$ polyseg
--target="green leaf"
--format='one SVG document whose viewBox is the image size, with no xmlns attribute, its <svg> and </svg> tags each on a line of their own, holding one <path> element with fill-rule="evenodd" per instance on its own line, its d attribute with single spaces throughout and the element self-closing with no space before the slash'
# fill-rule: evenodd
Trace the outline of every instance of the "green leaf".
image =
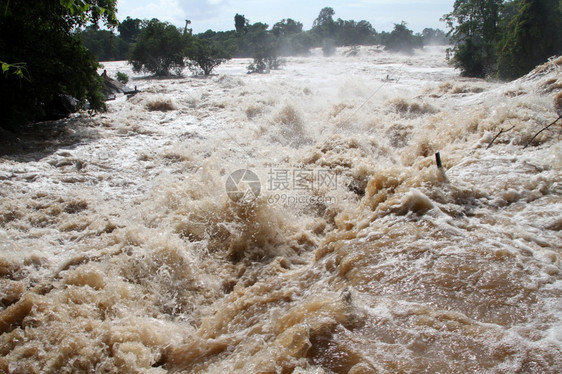
<svg viewBox="0 0 562 374">
<path fill-rule="evenodd" d="M 9 71 L 10 67 L 10 65 L 4 62 L 2 64 L 2 72 L 5 74 Z"/>
<path fill-rule="evenodd" d="M 61 5 L 68 8 L 72 2 L 72 0 L 61 0 L 59 1 Z"/>
</svg>

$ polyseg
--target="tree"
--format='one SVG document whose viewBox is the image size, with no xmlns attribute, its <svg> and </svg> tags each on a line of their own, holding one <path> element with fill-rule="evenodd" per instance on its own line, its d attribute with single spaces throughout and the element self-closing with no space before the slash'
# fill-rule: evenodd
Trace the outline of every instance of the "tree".
<svg viewBox="0 0 562 374">
<path fill-rule="evenodd" d="M 288 38 L 288 42 L 291 46 L 290 53 L 286 53 L 286 55 L 309 55 L 310 51 L 314 44 L 314 39 L 312 35 L 308 32 L 301 32 L 292 35 Z"/>
<path fill-rule="evenodd" d="M 96 27 L 88 26 L 80 34 L 82 40 L 85 47 L 96 56 L 99 61 L 126 60 L 128 56 L 129 44 L 120 37 L 117 37 L 111 30 L 101 30 Z"/>
<path fill-rule="evenodd" d="M 137 37 L 140 32 L 142 22 L 139 18 L 133 19 L 127 16 L 127 18 L 119 24 L 118 29 L 121 37 L 125 42 L 130 43 L 135 42 Z"/>
<path fill-rule="evenodd" d="M 335 11 L 330 7 L 326 7 L 322 9 L 321 10 L 318 16 L 314 21 L 313 24 L 313 28 L 316 27 L 320 27 L 334 23 L 333 18 L 334 14 L 335 16 Z"/>
<path fill-rule="evenodd" d="M 311 31 L 319 37 L 321 41 L 324 39 L 335 39 L 336 29 L 336 25 L 333 19 L 335 12 L 332 7 L 324 7 L 320 12 L 318 16 L 313 23 L 313 27 Z"/>
<path fill-rule="evenodd" d="M 179 75 L 185 66 L 186 47 L 190 41 L 191 35 L 184 35 L 174 26 L 166 22 L 162 22 L 156 19 L 148 21 L 144 21 L 140 32 L 137 38 L 137 42 L 132 49 L 129 60 L 132 65 L 135 72 L 149 72 L 159 76 L 166 76 L 170 75 L 172 70 Z"/>
<path fill-rule="evenodd" d="M 186 19 L 185 22 L 185 24 L 183 32 L 184 35 L 188 33 L 190 34 L 188 35 L 192 35 L 192 31 L 194 31 L 190 28 L 187 27 L 191 24 L 191 21 Z"/>
<path fill-rule="evenodd" d="M 0 43 L 0 59 L 4 73 L 0 78 L 0 126 L 7 129 L 16 130 L 23 124 L 46 116 L 48 106 L 62 95 L 70 95 L 77 99 L 83 108 L 88 101 L 91 109 L 104 109 L 104 99 L 101 93 L 101 79 L 97 73 L 98 63 L 93 54 L 84 47 L 79 34 L 75 33 L 76 29 L 89 23 L 97 24 L 101 20 L 110 28 L 117 25 L 115 0 L 47 0 L 30 3 L 23 0 L 0 0 L 0 34 L 4 36 Z"/>
<path fill-rule="evenodd" d="M 303 29 L 303 25 L 301 22 L 297 22 L 292 19 L 283 19 L 282 21 L 278 22 L 273 26 L 271 31 L 276 37 L 283 36 L 289 36 L 295 34 L 301 33 Z"/>
<path fill-rule="evenodd" d="M 303 24 L 294 20 L 289 18 L 290 19 L 284 19 L 272 26 L 271 33 L 277 38 L 278 50 L 279 54 L 284 56 L 297 55 L 304 55 L 308 54 L 312 45 L 312 41 L 309 34 L 303 32 Z"/>
<path fill-rule="evenodd" d="M 423 45 L 449 45 L 449 40 L 445 32 L 439 29 L 425 28 L 422 32 Z"/>
<path fill-rule="evenodd" d="M 190 60 L 189 65 L 190 70 L 195 74 L 201 72 L 206 76 L 210 75 L 214 68 L 231 58 L 230 53 L 218 44 L 209 42 L 209 41 L 202 39 L 195 39 L 188 49 L 187 55 L 189 60 Z"/>
<path fill-rule="evenodd" d="M 423 43 L 421 37 L 413 36 L 413 31 L 407 28 L 405 22 L 401 22 L 400 24 L 395 24 L 393 31 L 389 34 L 387 39 L 384 44 L 385 44 L 385 48 L 391 51 L 407 53 L 413 53 L 414 48 L 423 48 Z"/>
<path fill-rule="evenodd" d="M 245 15 L 236 14 L 234 18 L 235 20 L 235 28 L 238 33 L 240 33 L 246 30 L 249 25 L 249 20 L 248 20 L 243 16 Z"/>
<path fill-rule="evenodd" d="M 338 19 L 336 23 L 336 31 L 337 29 L 336 40 L 338 45 L 348 46 L 355 45 L 363 45 L 371 43 L 371 37 L 375 34 L 375 30 L 369 22 L 364 20 L 357 22 L 350 20 L 346 20 Z"/>
<path fill-rule="evenodd" d="M 251 72 L 264 73 L 272 69 L 279 69 L 283 62 L 278 56 L 279 47 L 278 42 L 272 34 L 267 32 L 269 25 L 262 23 L 255 23 L 249 27 L 247 34 L 248 41 L 253 48 L 253 63 L 248 68 Z"/>
<path fill-rule="evenodd" d="M 447 14 L 442 18 L 451 30 L 449 33 L 453 46 L 452 50 L 454 54 L 452 62 L 455 67 L 460 68 L 462 76 L 482 77 L 495 73 L 495 46 L 499 37 L 498 31 L 499 11 L 502 0 L 456 0 L 452 12 Z"/>
<path fill-rule="evenodd" d="M 522 0 L 518 2 L 519 8 L 518 13 L 507 22 L 506 29 L 497 47 L 498 59 L 498 76 L 503 79 L 514 79 L 527 73 L 537 65 L 546 61 L 549 57 L 562 52 L 562 15 L 560 11 L 558 0 Z"/>
<path fill-rule="evenodd" d="M 356 25 L 355 30 L 356 38 L 356 42 L 362 44 L 371 44 L 373 40 L 374 35 L 376 35 L 376 31 L 369 21 L 364 20 L 360 20 Z"/>
</svg>

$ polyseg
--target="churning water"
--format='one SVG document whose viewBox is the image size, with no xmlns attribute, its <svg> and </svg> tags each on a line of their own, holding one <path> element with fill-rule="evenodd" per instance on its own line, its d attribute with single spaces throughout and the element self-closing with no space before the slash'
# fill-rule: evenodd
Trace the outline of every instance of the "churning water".
<svg viewBox="0 0 562 374">
<path fill-rule="evenodd" d="M 188 77 L 164 80 L 135 76 L 131 83 L 142 92 L 109 102 L 109 112 L 91 117 L 83 114 L 56 125 L 57 137 L 36 138 L 32 146 L 0 159 L 0 372 L 201 373 L 559 373 L 562 369 L 562 147 L 559 123 L 531 138 L 561 114 L 562 59 L 552 60 L 521 79 L 507 84 L 460 78 L 447 64 L 443 47 L 426 48 L 412 56 L 392 55 L 373 47 L 340 50 L 332 57 L 289 58 L 285 69 L 266 75 L 246 75 L 247 60 L 231 60 L 208 79 Z M 105 68 L 112 77 L 118 70 L 133 75 L 126 63 L 106 63 Z M 436 168 L 434 153 L 440 152 L 443 168 Z"/>
</svg>

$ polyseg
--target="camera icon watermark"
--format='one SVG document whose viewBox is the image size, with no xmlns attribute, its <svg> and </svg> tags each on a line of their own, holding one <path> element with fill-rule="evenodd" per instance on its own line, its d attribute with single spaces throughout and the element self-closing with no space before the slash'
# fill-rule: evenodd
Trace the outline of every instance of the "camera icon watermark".
<svg viewBox="0 0 562 374">
<path fill-rule="evenodd" d="M 261 190 L 261 183 L 258 176 L 253 171 L 245 169 L 238 169 L 229 175 L 225 183 L 225 187 L 228 197 L 233 201 L 239 203 L 250 203 L 259 197 Z"/>
</svg>

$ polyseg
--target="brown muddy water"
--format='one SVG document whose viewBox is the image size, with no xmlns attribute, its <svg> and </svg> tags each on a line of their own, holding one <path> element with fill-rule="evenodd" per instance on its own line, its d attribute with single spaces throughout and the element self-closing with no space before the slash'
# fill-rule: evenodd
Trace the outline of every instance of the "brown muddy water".
<svg viewBox="0 0 562 374">
<path fill-rule="evenodd" d="M 411 56 L 392 55 L 373 47 L 354 50 L 339 49 L 335 57 L 290 58 L 284 69 L 267 75 L 246 75 L 247 60 L 231 60 L 208 79 L 189 77 L 164 80 L 135 76 L 124 62 L 104 64 L 111 77 L 118 71 L 129 73 L 141 93 L 109 102 L 109 112 L 90 117 L 87 112 L 54 124 L 57 137 L 37 136 L 17 153 L 0 157 L 0 372 L 21 373 L 557 373 L 562 372 L 562 146 L 559 122 L 531 141 L 534 135 L 561 115 L 562 59 L 555 59 L 510 84 L 460 78 L 446 63 L 444 48 L 430 47 Z M 434 153 L 440 152 L 443 168 L 437 169 Z"/>
</svg>

